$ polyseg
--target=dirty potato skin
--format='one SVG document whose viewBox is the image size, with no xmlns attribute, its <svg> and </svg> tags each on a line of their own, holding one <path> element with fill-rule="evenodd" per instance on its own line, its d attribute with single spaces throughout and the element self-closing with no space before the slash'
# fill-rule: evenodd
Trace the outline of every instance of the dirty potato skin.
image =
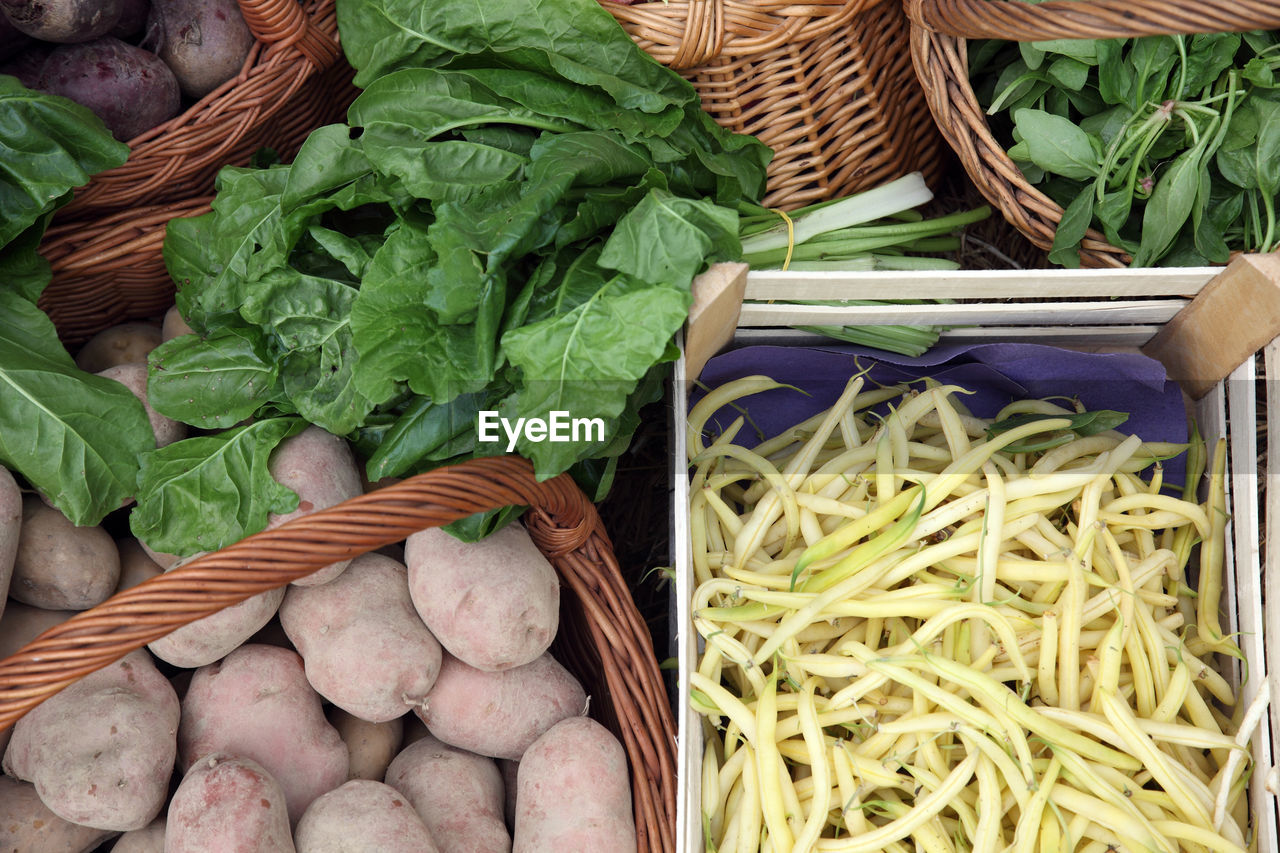
<svg viewBox="0 0 1280 853">
<path fill-rule="evenodd" d="M 489 757 L 517 759 L 534 740 L 559 720 L 586 713 L 586 694 L 578 680 L 548 653 L 528 664 L 499 672 L 487 672 L 475 669 L 446 653 L 434 686 L 428 695 L 425 709 L 414 709 L 431 733 L 445 743 Z"/>
<path fill-rule="evenodd" d="M 167 815 L 165 845 L 165 853 L 207 853 L 211 851 L 251 851 L 255 853 L 295 853 L 289 817 L 282 788 L 266 769 L 251 759 L 224 753 L 213 753 L 203 757 L 187 771 L 172 798 Z"/>
<path fill-rule="evenodd" d="M 103 842 L 114 836 L 115 832 L 75 824 L 58 817 L 41 800 L 32 784 L 0 774 L 0 853 L 86 853 L 94 850 Z"/>
<path fill-rule="evenodd" d="M 518 773 L 513 853 L 591 853 L 605 849 L 621 851 L 636 850 L 636 831 L 625 749 L 605 727 L 588 717 L 574 717 L 555 724 L 531 745 L 521 760 Z"/>
<path fill-rule="evenodd" d="M 295 833 L 296 853 L 441 853 L 425 824 L 403 795 L 390 786 L 375 780 L 352 780 L 316 799 L 308 808 L 298 823 Z"/>
<path fill-rule="evenodd" d="M 385 778 L 386 783 L 407 797 L 432 834 L 443 853 L 510 853 L 511 840 L 504 816 L 505 791 L 501 772 L 495 760 L 447 745 L 429 734 L 404 748 L 389 765 Z"/>
<path fill-rule="evenodd" d="M 86 610 L 104 601 L 115 591 L 120 575 L 119 553 L 112 536 L 100 527 L 77 527 L 61 512 L 34 495 L 28 495 L 23 498 L 21 530 L 9 592 L 12 598 L 35 607 L 51 610 Z"/>
<path fill-rule="evenodd" d="M 178 697 L 169 681 L 157 670 L 147 652 L 138 650 L 70 685 L 31 710 L 17 722 L 3 762 L 5 773 L 33 783 L 43 802 L 64 820 L 105 830 L 126 831 L 146 826 L 163 810 L 176 755 L 176 736 L 180 710 Z"/>
<path fill-rule="evenodd" d="M 442 656 L 441 646 L 420 619 L 410 600 L 404 564 L 380 554 L 368 553 L 355 558 L 338 578 L 318 586 L 290 586 L 280 610 L 280 623 L 305 662 L 307 679 L 321 696 L 346 711 L 371 722 L 385 722 L 402 716 L 422 703 L 435 682 Z"/>
<path fill-rule="evenodd" d="M 270 645 L 244 644 L 217 663 L 196 670 L 185 695 L 178 737 L 181 766 L 188 767 L 210 753 L 232 753 L 257 761 L 282 787 L 291 822 L 296 821 L 315 798 L 347 781 L 349 762 L 347 747 L 325 718 L 320 697 L 306 680 L 301 657 L 294 651 Z"/>
</svg>

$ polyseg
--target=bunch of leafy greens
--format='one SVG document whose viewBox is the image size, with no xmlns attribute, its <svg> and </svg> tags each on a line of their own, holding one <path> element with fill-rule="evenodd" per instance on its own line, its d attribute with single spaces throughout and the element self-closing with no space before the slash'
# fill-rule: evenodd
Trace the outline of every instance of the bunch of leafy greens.
<svg viewBox="0 0 1280 853">
<path fill-rule="evenodd" d="M 740 257 L 737 205 L 761 196 L 770 150 L 754 138 L 729 134 L 709 119 L 691 85 L 644 54 L 595 0 L 445 0 L 338 0 L 342 44 L 362 90 L 345 123 L 315 129 L 290 165 L 221 171 L 211 214 L 169 223 L 164 250 L 181 313 L 197 333 L 168 341 L 150 356 L 149 399 L 160 413 L 210 431 L 144 455 L 132 529 L 153 548 L 179 554 L 220 547 L 264 526 L 268 513 L 291 509 L 298 498 L 271 480 L 266 462 L 277 443 L 310 423 L 349 440 L 364 459 L 369 480 L 405 475 L 474 456 L 504 453 L 508 442 L 479 443 L 477 413 L 490 409 L 509 419 L 544 418 L 557 411 L 606 424 L 604 436 L 584 430 L 569 442 L 519 440 L 515 450 L 532 460 L 541 479 L 570 469 L 597 499 L 608 489 L 614 463 L 638 425 L 638 409 L 661 394 L 661 365 L 678 355 L 672 339 L 689 311 L 691 279 L 713 261 Z M 509 516 L 497 512 L 455 531 L 467 538 L 482 535 Z"/>
<path fill-rule="evenodd" d="M 134 494 L 139 454 L 155 444 L 142 403 L 121 383 L 79 370 L 61 343 L 54 325 L 36 303 L 51 279 L 50 266 L 36 250 L 55 211 L 70 200 L 73 189 L 88 182 L 94 173 L 123 164 L 130 149 L 113 139 L 97 116 L 70 100 L 29 90 L 12 77 L 0 75 L 0 161 L 5 165 L 0 171 L 0 464 L 18 472 L 78 525 L 94 525 Z"/>
<path fill-rule="evenodd" d="M 1013 141 L 1007 151 L 1029 181 L 1066 209 L 1050 255 L 1051 261 L 1072 267 L 1079 264 L 1078 248 L 1090 224 L 1103 232 L 1109 242 L 1131 254 L 1133 266 L 1225 264 L 1231 251 L 1268 252 L 1280 248 L 1276 204 L 1280 189 L 1280 36 L 1275 31 L 1150 37 L 1128 40 L 1066 40 L 1013 44 L 994 40 L 970 43 L 971 78 L 975 93 L 991 114 L 993 128 Z"/>
</svg>

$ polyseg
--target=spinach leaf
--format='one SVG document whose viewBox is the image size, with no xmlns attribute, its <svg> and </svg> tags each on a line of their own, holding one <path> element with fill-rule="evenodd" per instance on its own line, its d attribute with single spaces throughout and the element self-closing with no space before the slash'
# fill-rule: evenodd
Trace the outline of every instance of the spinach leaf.
<svg viewBox="0 0 1280 853">
<path fill-rule="evenodd" d="M 1077 180 L 1090 180 L 1098 174 L 1100 157 L 1089 135 L 1069 119 L 1040 110 L 1023 109 L 1013 113 L 1017 129 L 1025 145 L 1030 160 L 1045 171 Z"/>
<path fill-rule="evenodd" d="M 283 514 L 297 509 L 298 495 L 272 478 L 268 466 L 270 454 L 282 440 L 303 430 L 307 423 L 298 418 L 273 418 L 258 421 L 214 435 L 188 438 L 144 454 L 138 479 L 137 505 L 129 516 L 132 533 L 154 550 L 186 556 L 201 550 L 216 550 L 265 528 L 269 513 Z"/>
<path fill-rule="evenodd" d="M 1199 189 L 1199 173 L 1203 151 L 1202 145 L 1181 153 L 1158 182 L 1143 212 L 1141 241 L 1133 262 L 1134 266 L 1149 266 L 1172 246 L 1183 225 L 1189 218 Z"/>
<path fill-rule="evenodd" d="M 0 289 L 0 463 L 20 473 L 76 525 L 95 525 L 134 495 L 139 454 L 155 447 L 149 422 L 140 401 L 122 383 L 80 371 L 58 340 L 51 320 L 30 301 L 10 290 Z"/>
<path fill-rule="evenodd" d="M 1094 194 L 1091 188 L 1087 188 L 1066 208 L 1056 231 L 1052 247 L 1048 257 L 1049 261 L 1068 267 L 1076 268 L 1080 266 L 1079 249 L 1093 216 L 1094 204 Z"/>
</svg>

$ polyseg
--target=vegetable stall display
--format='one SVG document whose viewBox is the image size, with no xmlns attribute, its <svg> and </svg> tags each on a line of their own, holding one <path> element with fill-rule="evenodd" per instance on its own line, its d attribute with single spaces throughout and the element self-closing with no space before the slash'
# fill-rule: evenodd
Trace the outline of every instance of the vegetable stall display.
<svg viewBox="0 0 1280 853">
<path fill-rule="evenodd" d="M 1112 411 L 1083 411 L 1048 400 L 1014 400 L 993 418 L 974 418 L 963 404 L 968 389 L 927 379 L 913 384 L 881 384 L 862 374 L 852 377 L 832 407 L 751 447 L 735 442 L 748 416 L 721 415 L 717 432 L 706 429 L 711 414 L 781 385 L 765 376 L 749 376 L 710 389 L 690 412 L 688 428 L 694 625 L 704 644 L 689 679 L 695 708 L 705 718 L 701 817 L 708 850 L 882 851 L 935 850 L 1251 850 L 1246 784 L 1250 768 L 1248 740 L 1265 706 L 1237 708 L 1235 688 L 1215 669 L 1214 656 L 1241 654 L 1219 622 L 1224 552 L 1224 448 L 1149 442 L 1113 431 L 1126 417 Z M 1164 463 L 1185 451 L 1186 487 L 1164 483 Z M 1193 492 L 1207 466 L 1210 486 L 1203 503 Z"/>
</svg>

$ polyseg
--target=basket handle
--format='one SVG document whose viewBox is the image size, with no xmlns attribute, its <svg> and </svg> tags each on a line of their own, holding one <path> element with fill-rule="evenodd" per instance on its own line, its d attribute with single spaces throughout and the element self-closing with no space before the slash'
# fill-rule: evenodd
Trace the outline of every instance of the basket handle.
<svg viewBox="0 0 1280 853">
<path fill-rule="evenodd" d="M 320 71 L 331 66 L 343 55 L 339 44 L 315 25 L 304 11 L 299 0 L 239 0 L 241 11 L 250 29 L 257 40 L 265 45 L 281 48 L 291 47 L 300 53 Z"/>
<path fill-rule="evenodd" d="M 1037 41 L 1064 38 L 1129 38 L 1152 35 L 1221 32 L 1280 28 L 1280 5 L 1274 0 L 1198 0 L 1194 2 L 1158 0 L 1057 0 L 1036 4 L 1014 0 L 906 0 L 905 9 L 913 24 L 944 35 L 969 39 L 1000 39 L 1018 41 Z"/>
<path fill-rule="evenodd" d="M 607 550 L 609 541 L 594 506 L 566 473 L 539 483 L 529 462 L 517 456 L 472 459 L 421 474 L 246 538 L 132 587 L 48 630 L 0 663 L 0 732 L 9 727 L 32 708 L 74 682 L 183 625 L 308 574 L 335 561 L 351 558 L 402 539 L 419 530 L 439 526 L 478 512 L 509 505 L 530 506 L 525 521 L 532 539 L 554 564 L 595 537 Z"/>
</svg>

